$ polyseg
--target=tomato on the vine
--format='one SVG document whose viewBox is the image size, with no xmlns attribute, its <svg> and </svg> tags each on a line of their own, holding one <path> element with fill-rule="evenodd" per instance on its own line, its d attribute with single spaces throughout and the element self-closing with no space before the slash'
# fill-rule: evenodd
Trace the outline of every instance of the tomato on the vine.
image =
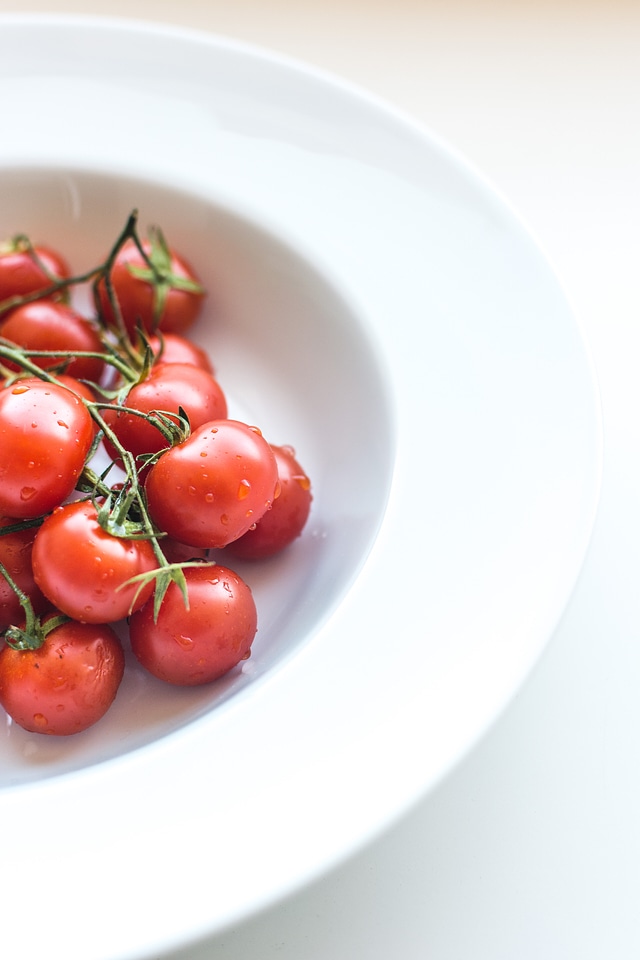
<svg viewBox="0 0 640 960">
<path fill-rule="evenodd" d="M 64 370 L 67 375 L 96 382 L 100 380 L 105 364 L 99 356 L 77 356 L 78 353 L 102 354 L 104 350 L 98 330 L 94 324 L 71 308 L 60 302 L 48 300 L 39 300 L 22 305 L 10 311 L 0 325 L 0 336 L 26 351 L 60 351 L 72 356 L 33 357 L 33 363 L 46 370 L 65 363 Z M 20 369 L 15 363 L 4 361 L 10 369 Z"/>
<path fill-rule="evenodd" d="M 127 332 L 132 337 L 139 324 L 149 333 L 157 331 L 183 333 L 193 324 L 201 308 L 204 291 L 193 269 L 184 258 L 167 246 L 161 231 L 150 232 L 150 238 L 142 242 L 142 249 L 154 267 L 150 267 L 133 240 L 126 241 L 116 256 L 110 275 L 110 280 Z M 98 297 L 103 319 L 110 326 L 116 325 L 116 316 L 109 297 L 106 283 L 102 280 L 98 286 Z"/>
<path fill-rule="evenodd" d="M 0 704 L 13 720 L 27 731 L 62 736 L 81 732 L 101 719 L 113 703 L 123 676 L 125 662 L 122 646 L 115 632 L 107 625 L 80 624 L 74 621 L 67 621 L 53 628 L 39 648 L 31 650 L 18 650 L 6 644 L 0 651 Z"/>
<path fill-rule="evenodd" d="M 155 356 L 155 363 L 185 363 L 202 368 L 213 375 L 214 367 L 208 354 L 204 349 L 188 338 L 176 333 L 163 333 L 161 337 L 156 335 L 149 338 L 150 346 Z"/>
<path fill-rule="evenodd" d="M 186 414 L 192 430 L 212 420 L 225 418 L 227 414 L 227 404 L 225 396 L 217 380 L 205 370 L 185 363 L 159 363 L 151 367 L 148 376 L 133 387 L 126 397 L 125 406 L 146 416 L 155 411 L 161 411 L 166 414 L 176 414 L 171 418 L 177 425 L 180 408 Z M 126 411 L 119 410 L 115 405 L 113 410 L 103 410 L 104 420 L 115 433 L 120 443 L 136 457 L 146 453 L 155 453 L 170 445 L 151 418 Z M 105 445 L 115 461 L 119 456 L 113 445 L 106 441 Z"/>
<path fill-rule="evenodd" d="M 146 602 L 153 590 L 153 581 L 144 584 L 127 582 L 130 578 L 149 573 L 159 565 L 149 540 L 113 535 L 100 525 L 96 506 L 90 501 L 74 501 L 57 508 L 45 519 L 35 538 L 32 557 L 34 579 L 42 592 L 56 608 L 76 620 L 89 623 L 107 623 L 123 619 Z"/>
<path fill-rule="evenodd" d="M 272 450 L 258 429 L 236 420 L 216 420 L 203 425 L 192 433 L 188 439 L 163 453 L 149 471 L 145 487 L 149 511 L 153 520 L 161 530 L 183 543 L 201 547 L 222 547 L 241 536 L 268 510 L 277 494 L 278 476 L 276 460 Z"/>
<path fill-rule="evenodd" d="M 132 651 L 141 664 L 157 678 L 176 685 L 197 685 L 210 682 L 226 674 L 241 661 L 248 658 L 257 629 L 257 612 L 251 589 L 235 572 L 221 565 L 202 564 L 184 569 L 188 598 L 187 608 L 178 584 L 171 582 L 162 601 L 158 617 L 154 622 L 153 600 L 132 616 L 130 622 L 130 637 Z"/>
<path fill-rule="evenodd" d="M 18 588 L 28 597 L 35 612 L 40 614 L 47 608 L 48 602 L 35 583 L 32 568 L 32 547 L 37 531 L 37 527 L 30 527 L 3 534 L 0 529 L 0 562 Z M 0 632 L 9 626 L 18 622 L 23 618 L 24 613 L 17 594 L 0 569 Z M 0 528 L 12 527 L 17 523 L 14 519 L 0 517 Z"/>
<path fill-rule="evenodd" d="M 35 518 L 48 512 L 63 502 L 72 492 L 78 480 L 94 437 L 94 421 L 79 397 L 64 387 L 36 378 L 28 378 L 4 387 L 0 392 L 0 515 L 19 518 Z"/>
<path fill-rule="evenodd" d="M 69 278 L 70 272 L 66 260 L 56 251 L 44 246 L 36 245 L 31 248 L 24 238 L 18 237 L 0 245 L 0 303 L 15 297 L 28 295 L 49 288 L 56 280 Z"/>
<path fill-rule="evenodd" d="M 256 524 L 237 540 L 231 542 L 225 549 L 234 556 L 244 560 L 260 560 L 271 556 L 279 552 L 300 536 L 309 516 L 312 498 L 310 480 L 296 459 L 295 452 L 290 446 L 271 446 L 277 462 L 280 490 L 279 495 L 271 507 Z"/>
</svg>

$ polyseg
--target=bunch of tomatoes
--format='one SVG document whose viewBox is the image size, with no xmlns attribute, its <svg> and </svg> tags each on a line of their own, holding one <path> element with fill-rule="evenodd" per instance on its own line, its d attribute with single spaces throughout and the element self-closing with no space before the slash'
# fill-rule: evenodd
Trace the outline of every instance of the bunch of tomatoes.
<svg viewBox="0 0 640 960">
<path fill-rule="evenodd" d="M 291 447 L 271 445 L 257 427 L 228 417 L 227 401 L 207 354 L 187 336 L 200 311 L 206 293 L 191 267 L 156 228 L 141 238 L 134 210 L 102 264 L 74 277 L 61 254 L 19 235 L 0 247 L 0 705 L 17 724 L 32 732 L 59 735 L 75 734 L 97 722 L 112 705 L 125 670 L 125 652 L 115 623 L 127 620 L 131 652 L 147 671 L 169 684 L 194 685 L 214 681 L 248 658 L 257 629 L 257 611 L 250 587 L 227 563 L 227 557 L 258 561 L 280 552 L 300 535 L 310 513 L 311 486 Z M 89 288 L 93 310 L 80 313 L 75 307 L 74 290 Z"/>
</svg>

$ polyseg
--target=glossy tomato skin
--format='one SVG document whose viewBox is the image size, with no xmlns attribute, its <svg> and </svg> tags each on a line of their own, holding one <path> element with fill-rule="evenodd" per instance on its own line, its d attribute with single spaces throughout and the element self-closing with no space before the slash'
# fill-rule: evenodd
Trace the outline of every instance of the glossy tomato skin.
<svg viewBox="0 0 640 960">
<path fill-rule="evenodd" d="M 153 582 L 141 589 L 139 583 L 123 586 L 129 578 L 155 570 L 158 566 L 150 541 L 116 537 L 103 530 L 98 521 L 96 507 L 89 501 L 75 501 L 55 509 L 45 520 L 34 539 L 32 558 L 34 579 L 42 592 L 56 608 L 77 621 L 89 623 L 109 623 L 122 619 L 145 603 L 153 590 Z"/>
<path fill-rule="evenodd" d="M 172 582 L 163 600 L 158 618 L 154 624 L 152 601 L 132 616 L 130 623 L 131 648 L 138 661 L 156 677 L 172 684 L 190 686 L 212 682 L 227 673 L 248 656 L 257 630 L 257 612 L 250 588 L 236 573 L 226 567 L 208 564 L 184 569 L 190 603 L 187 610 L 178 586 Z"/>
<path fill-rule="evenodd" d="M 103 717 L 113 702 L 123 676 L 125 663 L 123 649 L 115 632 L 106 625 L 91 625 L 68 621 L 50 631 L 40 649 L 29 651 L 17 651 L 6 645 L 0 652 L 0 704 L 14 721 L 29 732 L 65 736 L 81 732 L 94 724 Z"/>
<path fill-rule="evenodd" d="M 245 560 L 261 560 L 278 553 L 298 538 L 304 529 L 310 512 L 312 497 L 310 480 L 296 458 L 294 449 L 287 446 L 282 447 L 272 446 L 278 467 L 279 485 L 279 494 L 272 506 L 257 523 L 254 528 L 249 529 L 244 535 L 227 546 L 226 551 L 235 557 Z"/>
<path fill-rule="evenodd" d="M 184 363 L 199 367 L 213 375 L 214 367 L 208 354 L 204 349 L 188 338 L 174 333 L 164 333 L 161 339 L 155 335 L 150 338 L 150 346 L 156 356 L 156 363 Z"/>
<path fill-rule="evenodd" d="M 226 398 L 217 380 L 206 371 L 189 364 L 161 363 L 152 367 L 147 378 L 137 384 L 130 390 L 125 402 L 125 406 L 146 414 L 159 410 L 177 414 L 174 421 L 178 423 L 178 411 L 182 407 L 188 417 L 192 430 L 212 420 L 226 418 L 227 412 Z M 160 451 L 170 444 L 152 422 L 132 413 L 124 412 L 115 410 L 103 411 L 104 419 L 116 434 L 122 446 L 136 456 Z M 118 459 L 118 452 L 107 442 L 107 448 L 113 459 Z"/>
<path fill-rule="evenodd" d="M 14 309 L 4 317 L 0 326 L 0 335 L 25 350 L 50 351 L 60 350 L 66 353 L 102 353 L 103 349 L 98 330 L 91 322 L 63 303 L 47 300 L 41 300 L 28 303 Z M 65 373 L 73 377 L 98 382 L 104 370 L 105 363 L 100 358 L 74 356 L 65 368 Z M 33 362 L 45 370 L 63 362 L 64 357 L 33 357 Z M 20 369 L 8 361 L 9 369 Z"/>
<path fill-rule="evenodd" d="M 35 583 L 32 568 L 32 547 L 37 531 L 37 527 L 31 527 L 4 535 L 0 529 L 0 561 L 18 587 L 28 596 L 35 613 L 41 613 L 47 608 L 48 602 Z M 0 571 L 0 632 L 9 626 L 18 624 L 24 617 L 24 612 L 14 590 Z M 4 528 L 15 525 L 16 520 L 0 517 L 0 528 Z"/>
<path fill-rule="evenodd" d="M 45 269 L 44 271 L 27 250 L 23 249 L 19 243 L 16 245 L 9 243 L 0 248 L 0 303 L 13 297 L 26 295 L 46 289 L 51 285 L 51 279 L 47 276 L 47 272 L 55 279 L 67 279 L 70 275 L 68 264 L 61 254 L 45 246 L 35 246 L 34 250 Z"/>
<path fill-rule="evenodd" d="M 201 309 L 204 293 L 172 287 L 167 294 L 165 306 L 157 325 L 154 314 L 156 292 L 152 281 L 135 276 L 135 271 L 148 271 L 148 266 L 133 241 L 129 240 L 123 246 L 116 258 L 111 274 L 111 282 L 125 325 L 130 336 L 134 336 L 137 325 L 141 324 L 147 333 L 154 333 L 156 329 L 166 332 L 183 334 L 192 326 Z M 184 280 L 198 282 L 195 274 L 189 263 L 175 251 L 171 251 L 171 274 Z M 100 307 L 105 322 L 112 327 L 115 323 L 115 318 L 104 283 L 98 287 Z M 147 256 L 152 254 L 152 244 L 146 240 L 141 244 Z"/>
<path fill-rule="evenodd" d="M 259 430 L 237 420 L 216 420 L 201 426 L 184 442 L 168 450 L 149 471 L 145 486 L 149 511 L 153 520 L 161 530 L 183 543 L 198 547 L 219 548 L 238 538 L 268 510 L 277 493 L 278 476 L 275 455 Z"/>
<path fill-rule="evenodd" d="M 93 420 L 79 397 L 63 387 L 48 383 L 37 378 L 28 378 L 0 389 L 0 515 L 18 518 L 34 518 L 47 513 L 66 499 L 75 487 L 94 437 Z"/>
</svg>

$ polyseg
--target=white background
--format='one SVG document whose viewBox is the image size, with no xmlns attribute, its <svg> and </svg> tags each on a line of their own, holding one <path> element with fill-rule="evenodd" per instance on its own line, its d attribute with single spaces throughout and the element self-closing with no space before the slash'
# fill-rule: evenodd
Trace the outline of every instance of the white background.
<svg viewBox="0 0 640 960">
<path fill-rule="evenodd" d="M 87 0 L 13 4 L 0 0 L 0 12 L 78 12 L 144 18 L 203 28 L 264 45 L 335 72 L 371 90 L 438 132 L 488 176 L 528 223 L 552 261 L 572 301 L 597 368 L 603 403 L 605 454 L 602 500 L 591 549 L 567 614 L 535 674 L 482 743 L 438 790 L 364 853 L 292 900 L 211 942 L 185 949 L 179 960 L 542 960 L 636 960 L 640 955 L 640 747 L 640 513 L 639 426 L 640 404 L 640 4 L 619 2 L 410 0 L 199 0 Z"/>
</svg>

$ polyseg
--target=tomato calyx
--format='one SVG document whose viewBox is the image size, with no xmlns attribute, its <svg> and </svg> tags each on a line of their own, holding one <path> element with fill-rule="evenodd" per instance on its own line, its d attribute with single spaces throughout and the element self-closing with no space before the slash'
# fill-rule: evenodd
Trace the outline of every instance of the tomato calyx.
<svg viewBox="0 0 640 960">
<path fill-rule="evenodd" d="M 193 567 L 214 567 L 218 565 L 213 561 L 194 560 L 177 563 L 167 563 L 155 570 L 130 578 L 122 587 L 138 582 L 140 591 L 149 583 L 155 581 L 153 600 L 153 621 L 157 622 L 163 600 L 171 583 L 175 583 L 179 589 L 185 606 L 185 610 L 189 610 L 189 600 L 187 584 L 184 574 L 185 569 Z"/>
<path fill-rule="evenodd" d="M 169 292 L 173 289 L 201 295 L 205 292 L 202 285 L 190 278 L 180 276 L 173 271 L 171 252 L 161 229 L 157 227 L 151 227 L 148 232 L 150 247 L 150 253 L 146 252 L 136 238 L 136 246 L 148 266 L 142 267 L 129 263 L 126 268 L 132 276 L 150 284 L 154 289 L 153 312 L 154 329 L 157 329 L 164 311 Z"/>
</svg>

